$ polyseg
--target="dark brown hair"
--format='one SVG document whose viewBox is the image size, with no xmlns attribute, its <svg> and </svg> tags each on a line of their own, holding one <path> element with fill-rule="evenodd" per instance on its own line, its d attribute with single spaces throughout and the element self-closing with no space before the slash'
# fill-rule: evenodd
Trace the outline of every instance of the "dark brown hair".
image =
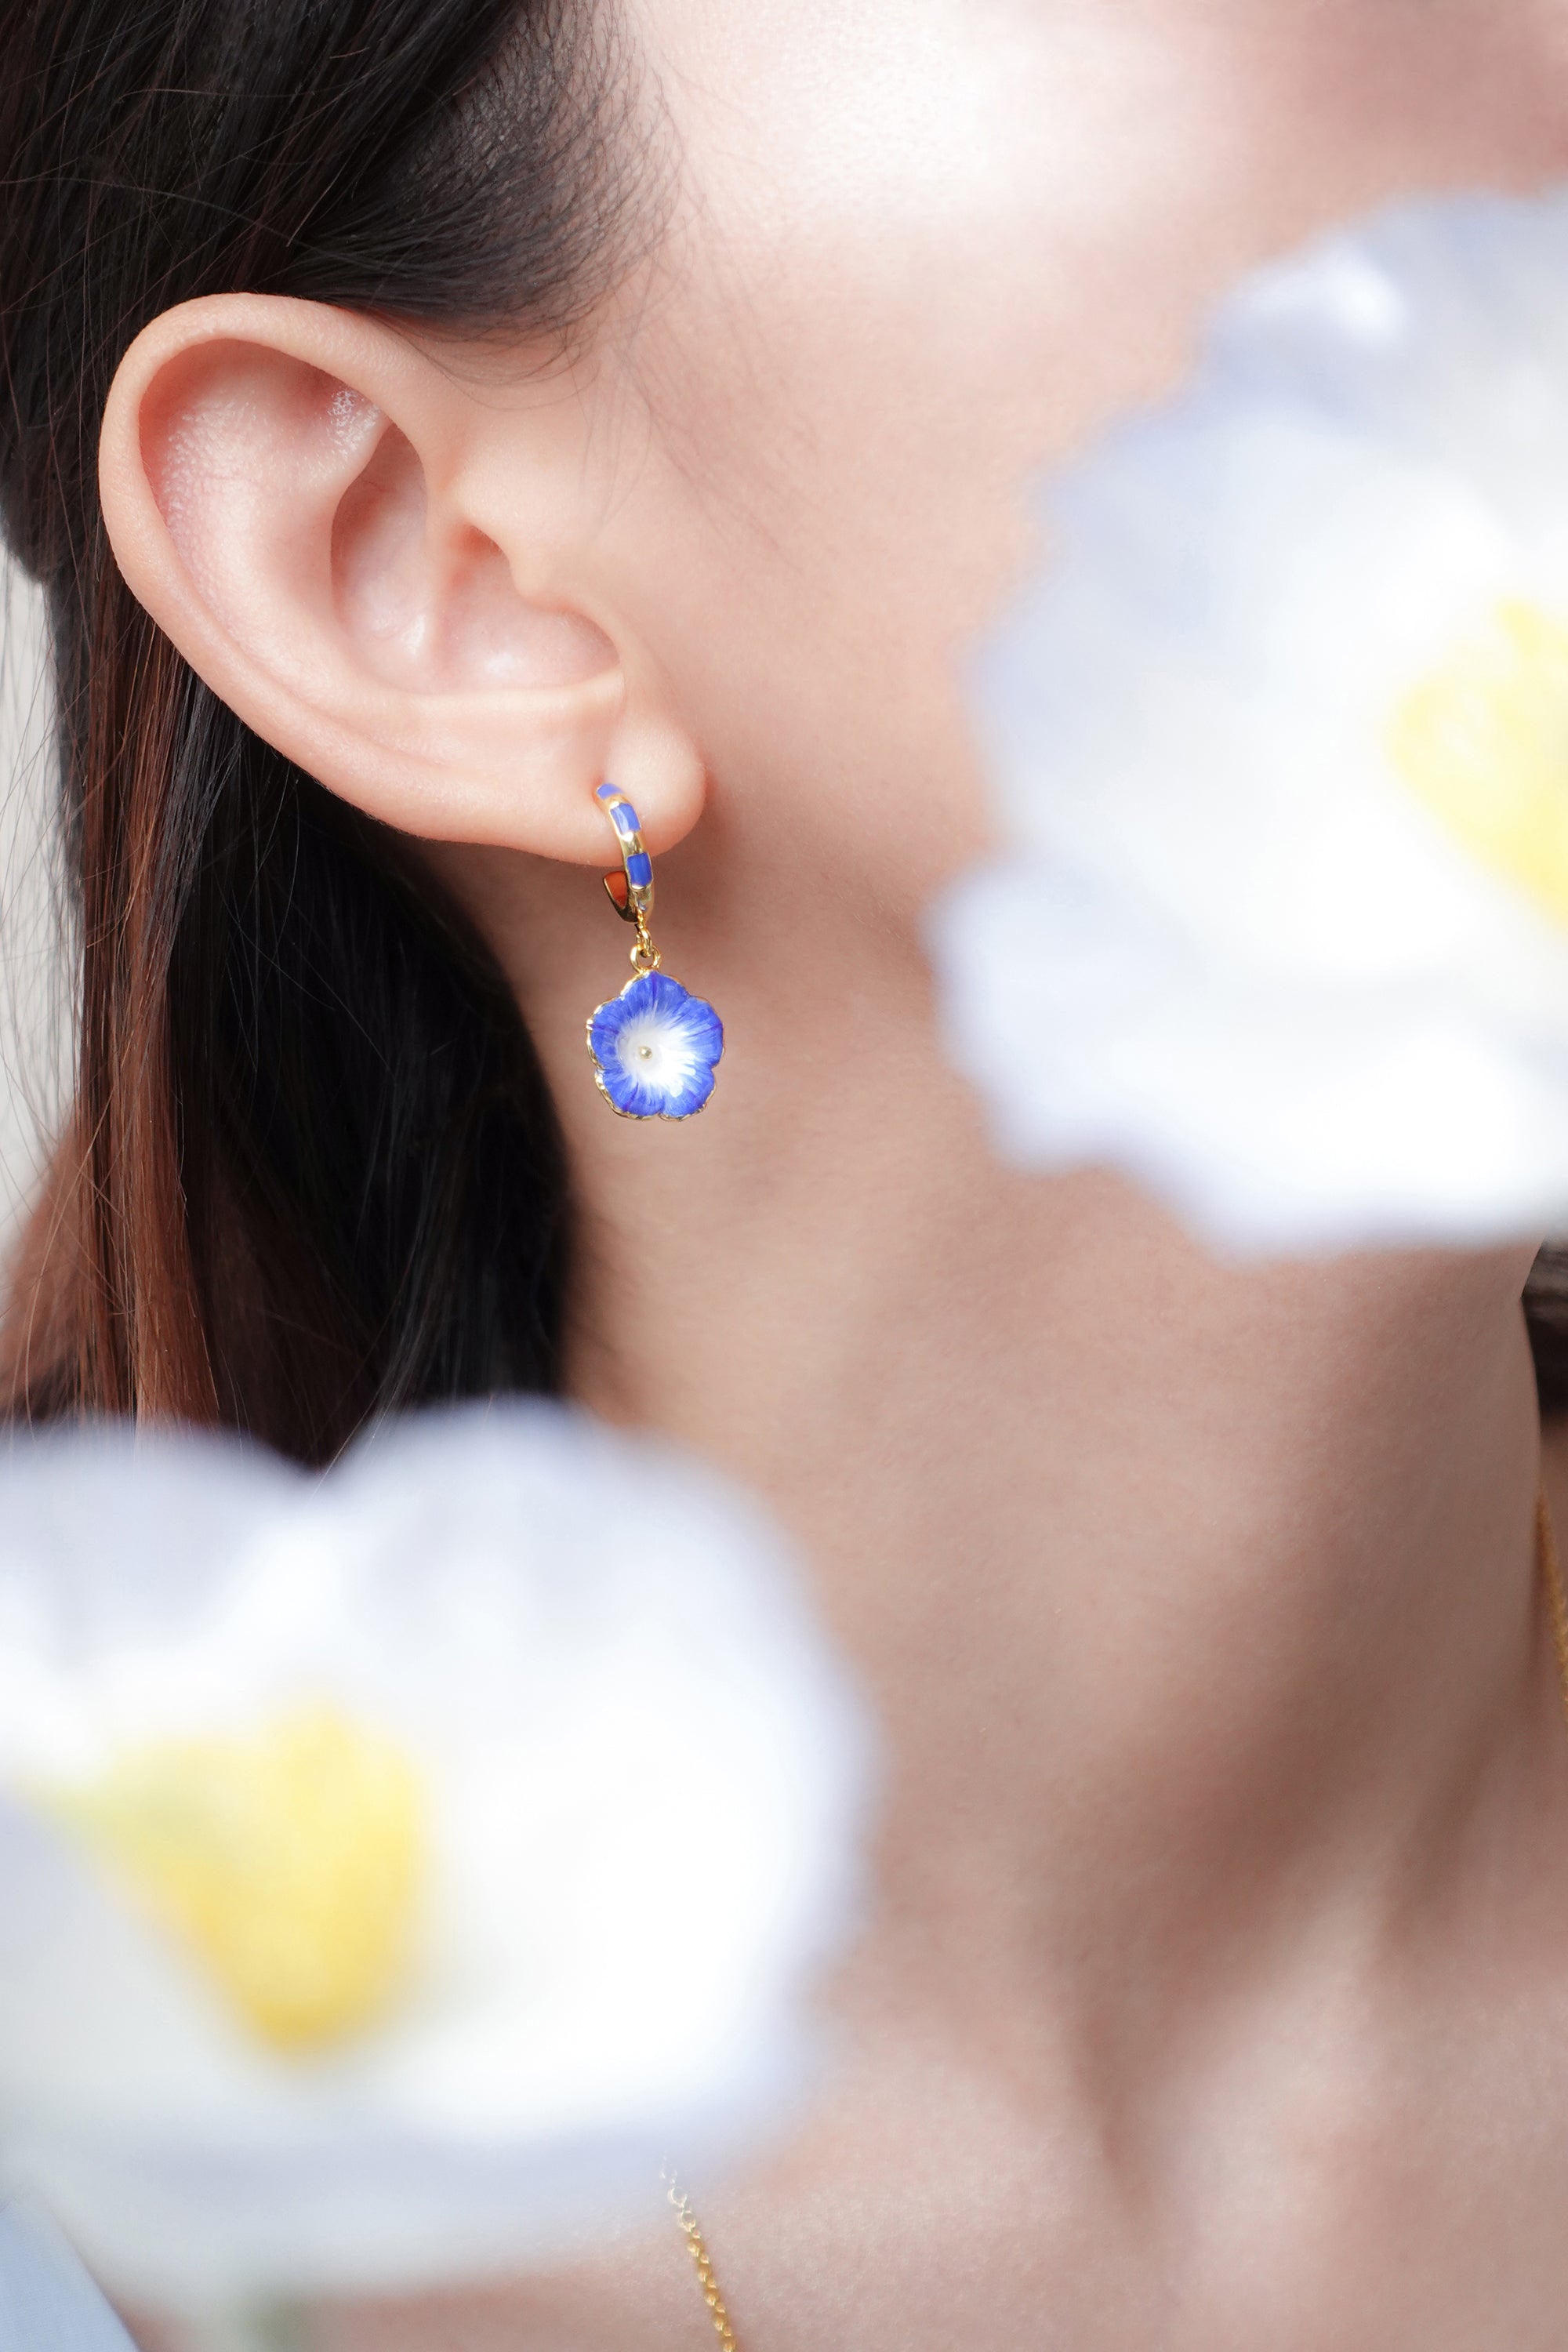
<svg viewBox="0 0 1568 2352">
<path fill-rule="evenodd" d="M 566 1241 L 563 1150 L 539 1067 L 503 978 L 471 929 L 387 833 L 348 811 L 247 729 L 195 676 L 128 593 L 108 549 L 96 491 L 96 439 L 113 369 L 137 331 L 171 303 L 230 289 L 290 293 L 469 335 L 570 334 L 604 290 L 640 177 L 626 74 L 595 13 L 555 0 L 0 0 L 0 508 L 12 551 L 47 593 L 79 963 L 79 1054 L 74 1113 L 15 1280 L 0 1378 L 14 1415 L 144 1412 L 240 1426 L 304 1460 L 330 1459 L 367 1416 L 391 1406 L 555 1382 Z"/>
<path fill-rule="evenodd" d="M 1542 1411 L 1548 1416 L 1568 1412 L 1568 1245 L 1558 1244 L 1541 1252 L 1525 1294 L 1525 1306 Z"/>
</svg>

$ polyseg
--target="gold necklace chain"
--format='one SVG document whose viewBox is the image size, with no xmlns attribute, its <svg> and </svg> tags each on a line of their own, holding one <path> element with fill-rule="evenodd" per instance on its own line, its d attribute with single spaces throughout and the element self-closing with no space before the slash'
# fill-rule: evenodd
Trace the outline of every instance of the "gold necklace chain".
<svg viewBox="0 0 1568 2352">
<path fill-rule="evenodd" d="M 674 2173 L 667 2168 L 664 2175 L 668 2187 L 668 2198 L 687 2242 L 716 2333 L 726 2352 L 741 2352 L 701 2229 L 690 2201 Z"/>
<path fill-rule="evenodd" d="M 1552 1517 L 1544 1482 L 1538 1492 L 1536 1528 L 1539 1572 L 1546 1588 L 1564 1714 L 1568 1717 L 1568 1596 L 1556 1544 Z M 719 2341 L 727 2352 L 741 2351 L 698 2217 L 674 2173 L 667 2169 L 665 2173 L 669 2200 L 686 2240 Z"/>
</svg>

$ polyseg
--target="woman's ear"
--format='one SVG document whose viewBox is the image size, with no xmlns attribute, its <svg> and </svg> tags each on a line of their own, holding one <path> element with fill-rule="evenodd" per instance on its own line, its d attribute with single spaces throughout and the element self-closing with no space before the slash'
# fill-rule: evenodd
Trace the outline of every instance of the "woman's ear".
<svg viewBox="0 0 1568 2352">
<path fill-rule="evenodd" d="M 127 583 L 196 672 L 248 725 L 298 765 L 370 815 L 418 837 L 503 845 L 580 863 L 604 858 L 605 828 L 592 791 L 608 775 L 636 800 L 653 848 L 672 846 L 700 814 L 704 783 L 700 754 L 674 718 L 655 666 L 594 591 L 594 501 L 579 403 L 555 396 L 514 402 L 480 397 L 406 337 L 361 315 L 280 297 L 224 296 L 179 306 L 145 330 L 121 361 L 105 413 L 100 480 L 108 532 Z"/>
</svg>

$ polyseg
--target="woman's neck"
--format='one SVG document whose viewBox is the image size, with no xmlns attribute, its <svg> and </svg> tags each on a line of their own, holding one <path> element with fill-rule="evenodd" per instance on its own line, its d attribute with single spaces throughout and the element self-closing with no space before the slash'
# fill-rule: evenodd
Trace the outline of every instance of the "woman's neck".
<svg viewBox="0 0 1568 2352">
<path fill-rule="evenodd" d="M 942 1066 L 918 960 L 880 946 L 857 968 L 827 935 L 787 970 L 761 962 L 737 924 L 668 925 L 668 966 L 721 1006 L 731 1040 L 714 1106 L 684 1129 L 616 1120 L 596 1097 L 581 1042 L 586 1011 L 618 984 L 616 927 L 582 915 L 593 877 L 504 870 L 468 891 L 494 939 L 527 940 L 515 974 L 566 1121 L 580 1211 L 570 1384 L 594 1408 L 689 1443 L 760 1491 L 803 1542 L 825 1612 L 870 1689 L 890 1748 L 885 1929 L 939 2003 L 1035 1988 L 1056 2015 L 1155 1998 L 1162 1980 L 1245 1972 L 1313 1919 L 1371 1934 L 1419 1888 L 1445 1888 L 1499 1821 L 1538 1817 L 1531 1790 L 1568 1786 L 1532 1564 L 1539 1432 L 1519 1297 L 1528 1255 L 1373 1256 L 1273 1269 L 1219 1267 L 1130 1189 L 1101 1174 L 1047 1182 L 1009 1174 L 989 1156 L 968 1093 Z"/>
</svg>

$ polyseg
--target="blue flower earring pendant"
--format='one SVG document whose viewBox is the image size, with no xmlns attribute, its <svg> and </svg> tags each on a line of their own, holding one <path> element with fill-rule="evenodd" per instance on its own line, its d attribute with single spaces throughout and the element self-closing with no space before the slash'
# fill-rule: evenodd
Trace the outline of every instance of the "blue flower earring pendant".
<svg viewBox="0 0 1568 2352">
<path fill-rule="evenodd" d="M 655 899 L 653 872 L 635 808 L 615 786 L 605 783 L 595 793 L 614 829 L 623 868 L 605 877 L 605 887 L 622 919 L 636 926 L 637 936 L 629 954 L 635 975 L 619 994 L 595 1008 L 586 1025 L 599 1090 L 617 1114 L 630 1118 L 685 1119 L 702 1110 L 711 1095 L 724 1043 L 722 1024 L 713 1007 L 663 972 L 649 927 Z"/>
</svg>

